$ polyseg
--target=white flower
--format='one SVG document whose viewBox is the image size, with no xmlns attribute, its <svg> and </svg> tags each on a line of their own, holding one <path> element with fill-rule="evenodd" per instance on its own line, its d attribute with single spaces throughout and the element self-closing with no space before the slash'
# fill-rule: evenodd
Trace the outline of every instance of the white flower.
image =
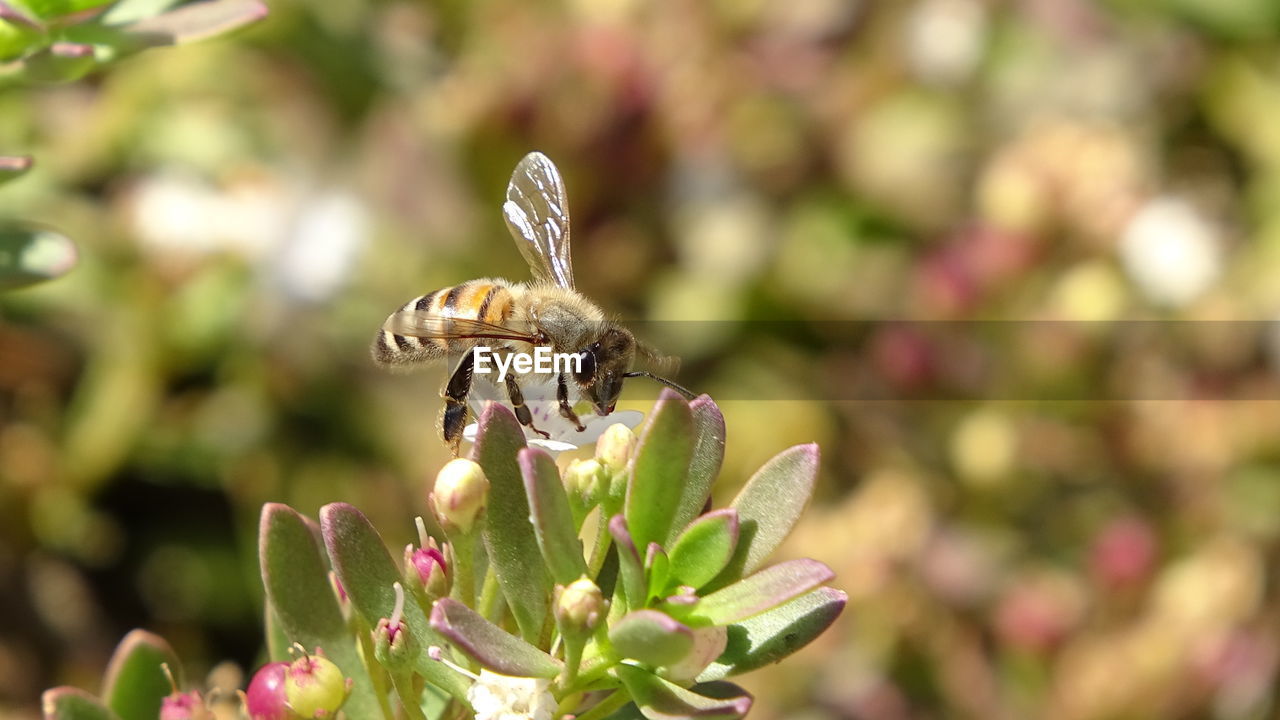
<svg viewBox="0 0 1280 720">
<path fill-rule="evenodd" d="M 1122 261 L 1127 272 L 1148 298 L 1157 303 L 1172 307 L 1184 306 L 1208 289 L 1220 274 L 1222 252 L 1218 235 L 1209 222 L 1186 201 L 1170 197 L 1159 197 L 1145 204 L 1135 215 L 1124 230 L 1119 249 Z"/>
<path fill-rule="evenodd" d="M 521 379 L 520 385 L 525 405 L 529 408 L 533 421 L 533 426 L 549 434 L 547 439 L 528 427 L 523 428 L 528 444 L 545 450 L 554 455 L 594 443 L 610 426 L 620 423 L 634 429 L 643 419 L 643 412 L 628 410 L 617 410 L 606 416 L 595 415 L 590 403 L 576 403 L 573 407 L 584 427 L 581 432 L 560 413 L 554 376 L 542 381 L 539 376 L 530 374 Z M 483 410 L 484 403 L 489 401 L 498 402 L 509 407 L 511 403 L 506 393 L 484 377 L 475 376 L 469 396 L 473 412 L 478 417 Z M 464 428 L 463 438 L 473 443 L 478 433 L 478 424 L 472 423 Z M 571 403 L 577 394 L 576 387 L 571 385 Z"/>
<path fill-rule="evenodd" d="M 483 669 L 467 692 L 467 698 L 475 713 L 475 720 L 551 720 L 557 704 L 550 690 L 550 679 L 505 676 Z"/>
</svg>

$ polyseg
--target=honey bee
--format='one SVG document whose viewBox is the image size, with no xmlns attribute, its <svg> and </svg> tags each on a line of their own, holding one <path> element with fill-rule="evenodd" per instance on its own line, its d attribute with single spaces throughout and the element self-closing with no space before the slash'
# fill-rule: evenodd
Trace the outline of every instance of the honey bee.
<svg viewBox="0 0 1280 720">
<path fill-rule="evenodd" d="M 499 278 L 479 278 L 414 298 L 389 316 L 374 339 L 371 351 L 376 364 L 392 369 L 411 369 L 451 358 L 457 358 L 442 394 L 445 403 L 441 423 L 444 442 L 457 457 L 468 412 L 467 399 L 471 389 L 477 347 L 483 345 L 496 356 L 524 353 L 532 355 L 537 348 L 547 348 L 554 353 L 577 356 L 571 371 L 555 373 L 558 412 L 581 432 L 585 428 L 572 406 L 570 390 L 589 401 L 596 414 L 603 417 L 614 411 L 625 378 L 648 377 L 692 399 L 690 391 L 665 378 L 632 368 L 637 356 L 656 362 L 662 358 L 575 289 L 570 252 L 570 221 L 565 188 L 558 169 L 545 155 L 533 151 L 516 165 L 508 186 L 503 211 L 506 224 L 533 274 L 532 283 L 515 283 Z M 506 392 L 519 423 L 548 439 L 551 435 L 533 425 L 533 416 L 524 401 L 519 380 L 529 374 L 517 372 L 505 375 Z"/>
</svg>

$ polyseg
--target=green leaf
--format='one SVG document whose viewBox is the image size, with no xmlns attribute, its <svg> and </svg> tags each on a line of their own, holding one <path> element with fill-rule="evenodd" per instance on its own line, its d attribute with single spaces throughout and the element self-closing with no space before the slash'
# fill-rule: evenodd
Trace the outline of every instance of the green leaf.
<svg viewBox="0 0 1280 720">
<path fill-rule="evenodd" d="M 0 290 L 9 290 L 57 277 L 67 272 L 75 265 L 77 258 L 76 248 L 66 237 L 48 230 L 12 226 L 0 228 Z"/>
<path fill-rule="evenodd" d="M 119 0 L 101 16 L 101 22 L 108 25 L 119 25 L 128 23 L 161 14 L 181 2 L 183 0 Z"/>
<path fill-rule="evenodd" d="M 27 82 L 34 83 L 53 84 L 69 82 L 79 79 L 96 68 L 98 63 L 93 45 L 73 42 L 55 42 L 29 55 L 16 64 L 20 78 Z"/>
<path fill-rule="evenodd" d="M 263 506 L 259 535 L 259 555 L 264 588 L 269 602 L 280 622 L 280 626 L 289 641 L 301 643 L 309 652 L 318 646 L 355 684 L 343 710 L 351 717 L 377 717 L 381 710 L 373 693 L 372 684 L 347 628 L 328 577 L 323 555 L 311 528 L 300 514 L 284 504 L 268 503 Z"/>
<path fill-rule="evenodd" d="M 724 697 L 711 697 L 681 687 L 656 676 L 640 668 L 625 664 L 615 666 L 614 672 L 623 683 L 644 716 L 650 720 L 674 720 L 689 718 L 734 720 L 744 717 L 751 708 L 753 698 L 744 692 L 736 696 Z"/>
<path fill-rule="evenodd" d="M 666 552 L 656 543 L 651 543 L 647 550 L 644 566 L 648 581 L 646 601 L 663 595 L 668 586 L 671 573 L 671 562 Z"/>
<path fill-rule="evenodd" d="M 706 394 L 693 399 L 690 405 L 695 440 L 687 478 L 682 488 L 679 503 L 673 522 L 673 529 L 677 532 L 702 513 L 722 464 L 724 453 L 726 431 L 724 419 L 718 407 Z"/>
<path fill-rule="evenodd" d="M 805 646 L 828 628 L 841 613 L 847 603 L 847 596 L 844 592 L 828 587 L 822 587 L 770 610 L 728 627 L 728 644 L 723 654 L 699 676 L 699 680 L 715 680 L 726 676 L 745 672 L 778 662 Z"/>
<path fill-rule="evenodd" d="M 581 541 L 578 537 L 566 493 L 555 463 L 546 452 L 535 448 L 519 450 L 518 459 L 530 508 L 533 527 L 543 557 L 554 581 L 562 585 L 567 585 L 585 575 L 587 570 Z"/>
<path fill-rule="evenodd" d="M 16 10 L 25 11 L 27 15 L 43 20 L 59 18 L 82 13 L 86 16 L 92 16 L 96 10 L 110 4 L 113 0 L 7 0 Z"/>
<path fill-rule="evenodd" d="M 44 46 L 47 42 L 47 35 L 42 28 L 29 25 L 15 19 L 9 19 L 0 14 L 0 61 L 11 60 L 30 53 Z M 29 162 L 29 158 L 6 158 L 0 158 L 0 162 L 25 159 Z"/>
<path fill-rule="evenodd" d="M 672 615 L 695 626 L 733 624 L 777 606 L 811 590 L 834 577 L 834 573 L 823 563 L 810 559 L 797 559 L 774 565 L 702 598 L 691 606 L 679 605 L 669 609 Z"/>
<path fill-rule="evenodd" d="M 630 479 L 626 490 L 625 511 L 628 528 L 637 547 L 646 548 L 651 541 L 665 546 L 673 532 L 672 524 L 680 502 L 693 451 L 693 420 L 689 405 L 680 395 L 669 389 L 664 389 L 651 414 L 641 435 L 632 461 Z"/>
<path fill-rule="evenodd" d="M 753 475 L 729 506 L 739 514 L 739 538 L 734 555 L 725 569 L 709 587 L 721 587 L 758 569 L 791 531 L 812 496 L 819 462 L 819 449 L 815 443 L 791 447 L 772 458 Z"/>
<path fill-rule="evenodd" d="M 394 583 L 401 582 L 401 575 L 375 528 L 357 508 L 345 503 L 332 503 L 320 509 L 320 526 L 324 544 L 336 574 L 356 611 L 370 628 L 376 627 L 380 618 L 389 618 L 394 612 L 395 600 Z M 418 651 L 414 664 L 415 670 L 431 682 L 458 698 L 465 699 L 468 683 L 457 673 L 427 656 L 421 649 L 441 642 L 418 603 L 406 602 L 403 609 L 403 618 L 416 642 L 414 646 Z"/>
<path fill-rule="evenodd" d="M 105 672 L 102 695 L 105 704 L 123 720 L 152 720 L 158 716 L 163 698 L 171 692 L 170 683 L 161 666 L 166 663 L 179 685 L 183 685 L 181 665 L 175 653 L 165 640 L 158 635 L 136 628 L 125 636 L 115 650 Z"/>
<path fill-rule="evenodd" d="M 258 0 L 207 0 L 181 6 L 169 12 L 139 20 L 123 27 L 126 33 L 145 40 L 148 45 L 169 45 L 197 41 L 226 33 L 265 18 L 269 12 L 266 4 Z"/>
<path fill-rule="evenodd" d="M 674 542 L 671 552 L 672 581 L 676 584 L 685 585 L 698 589 L 716 577 L 728 564 L 733 555 L 738 542 L 739 526 L 737 512 L 730 507 L 707 513 L 687 526 Z"/>
<path fill-rule="evenodd" d="M 516 636 L 512 635 L 453 598 L 442 598 L 434 604 L 431 616 L 431 625 L 454 644 L 485 667 L 495 672 L 509 676 L 553 678 L 560 673 L 562 666 L 557 660 Z"/>
<path fill-rule="evenodd" d="M 694 640 L 693 630 L 666 614 L 656 610 L 643 609 L 629 613 L 610 626 L 608 634 L 616 652 L 624 658 L 630 658 L 650 666 L 665 666 L 679 662 L 685 658 L 693 648 Z"/>
<path fill-rule="evenodd" d="M 604 718 L 603 720 L 644 720 L 644 716 L 634 702 L 627 702 L 623 707 Z"/>
<path fill-rule="evenodd" d="M 102 65 L 151 47 L 141 38 L 130 35 L 116 28 L 93 23 L 68 27 L 57 32 L 56 36 L 59 41 L 93 48 L 93 57 L 96 64 Z"/>
<path fill-rule="evenodd" d="M 625 518 L 621 515 L 616 515 L 609 521 L 608 530 L 614 539 L 622 581 L 622 593 L 628 609 L 639 609 L 646 604 L 648 585 L 645 579 L 644 570 L 640 556 L 629 532 Z"/>
<path fill-rule="evenodd" d="M 48 720 L 119 720 L 117 716 L 92 695 L 78 688 L 63 686 L 47 690 L 43 693 L 41 702 L 43 719 Z"/>
<path fill-rule="evenodd" d="M 280 626 L 280 622 L 270 604 L 264 602 L 264 633 L 266 640 L 268 660 L 272 662 L 287 662 L 291 660 L 289 653 L 289 640 Z"/>
<path fill-rule="evenodd" d="M 490 483 L 483 535 L 487 551 L 505 598 L 525 639 L 536 643 L 547 615 L 551 585 L 530 519 L 530 511 L 516 454 L 525 447 L 523 431 L 511 411 L 497 403 L 488 403 L 481 416 L 478 435 L 473 452 L 473 459 L 480 464 Z"/>
</svg>

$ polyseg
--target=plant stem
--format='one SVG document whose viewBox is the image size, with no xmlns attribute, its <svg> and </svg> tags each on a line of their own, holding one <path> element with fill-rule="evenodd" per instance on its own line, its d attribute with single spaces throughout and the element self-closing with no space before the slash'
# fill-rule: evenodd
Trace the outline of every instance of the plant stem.
<svg viewBox="0 0 1280 720">
<path fill-rule="evenodd" d="M 577 716 L 577 720 L 599 720 L 609 716 L 628 702 L 630 699 L 627 693 L 617 690 L 586 712 Z"/>
<path fill-rule="evenodd" d="M 419 695 L 414 688 L 413 672 L 402 672 L 400 673 L 392 673 L 392 680 L 408 720 L 426 720 L 421 708 Z"/>
<path fill-rule="evenodd" d="M 468 606 L 473 606 L 475 599 L 475 585 L 473 569 L 475 559 L 476 533 L 464 533 L 451 538 L 452 554 L 454 558 L 451 596 Z"/>
<path fill-rule="evenodd" d="M 394 720 L 395 716 L 388 698 L 388 675 L 382 666 L 374 660 L 374 651 L 371 634 L 366 623 L 360 620 L 358 615 L 353 613 L 355 628 L 353 628 L 354 633 L 359 640 L 361 653 L 368 671 L 373 689 L 383 715 L 386 720 Z"/>
</svg>

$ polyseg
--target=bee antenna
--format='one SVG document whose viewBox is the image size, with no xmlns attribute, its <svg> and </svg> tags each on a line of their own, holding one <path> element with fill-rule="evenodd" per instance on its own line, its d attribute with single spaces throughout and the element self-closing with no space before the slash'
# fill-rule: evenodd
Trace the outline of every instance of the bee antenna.
<svg viewBox="0 0 1280 720">
<path fill-rule="evenodd" d="M 656 366 L 659 371 L 670 373 L 676 371 L 679 367 L 680 363 L 679 358 L 672 356 L 664 355 L 655 348 L 637 339 L 636 342 L 637 354 L 651 364 Z"/>
<path fill-rule="evenodd" d="M 623 377 L 629 378 L 634 377 L 643 377 L 651 379 L 678 392 L 688 400 L 693 400 L 696 396 L 693 392 L 672 381 L 645 371 L 633 371 L 624 374 Z"/>
</svg>

